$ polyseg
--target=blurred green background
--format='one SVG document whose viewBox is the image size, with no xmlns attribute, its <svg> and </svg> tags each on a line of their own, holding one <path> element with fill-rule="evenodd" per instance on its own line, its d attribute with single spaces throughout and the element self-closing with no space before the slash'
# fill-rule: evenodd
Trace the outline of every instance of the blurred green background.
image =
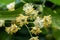
<svg viewBox="0 0 60 40">
<path fill-rule="evenodd" d="M 5 26 L 3 27 L 1 28 L 0 29 L 0 40 L 28 40 L 30 37 L 29 33 L 25 27 L 21 28 L 23 29 L 19 31 L 15 34 L 13 35 L 9 35 L 3 30 L 6 29 L 4 27 L 6 26 L 10 27 L 9 26 L 11 25 L 11 21 L 14 20 L 15 20 L 15 19 L 20 13 L 24 13 L 23 12 L 22 8 L 24 4 L 21 0 L 0 0 L 0 19 L 5 20 Z M 47 15 L 51 15 L 52 17 L 52 28 L 49 28 L 49 33 L 48 31 L 47 33 L 45 29 L 43 33 L 39 35 L 39 39 L 42 40 L 60 40 L 60 0 L 22 0 L 28 3 L 41 4 L 44 2 L 45 2 L 44 5 L 45 5 L 43 13 L 41 16 Z M 15 1 L 15 10 L 13 11 L 8 11 L 8 10 L 6 6 L 8 4 L 12 2 L 14 2 Z M 48 37 L 45 36 L 48 35 Z M 56 28 L 56 29 L 55 30 L 55 28 Z"/>
</svg>

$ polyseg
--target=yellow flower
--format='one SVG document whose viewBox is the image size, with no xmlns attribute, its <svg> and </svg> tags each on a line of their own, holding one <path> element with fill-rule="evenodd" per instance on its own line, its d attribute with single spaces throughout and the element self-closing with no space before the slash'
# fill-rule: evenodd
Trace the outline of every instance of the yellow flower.
<svg viewBox="0 0 60 40">
<path fill-rule="evenodd" d="M 28 13 L 29 18 L 33 19 L 37 19 L 36 18 L 38 14 L 38 11 L 37 10 L 33 10 L 29 15 Z"/>
<path fill-rule="evenodd" d="M 51 20 L 51 15 L 47 16 L 43 16 L 45 17 L 42 19 L 38 17 L 36 19 L 34 22 L 35 26 L 39 26 L 41 28 L 46 27 L 50 25 L 52 21 Z"/>
<path fill-rule="evenodd" d="M 23 9 L 27 15 L 28 14 L 31 13 L 34 9 L 32 4 L 28 3 L 26 3 L 23 7 Z"/>
<path fill-rule="evenodd" d="M 42 32 L 39 27 L 32 27 L 31 33 L 37 35 Z"/>
<path fill-rule="evenodd" d="M 34 10 L 29 14 L 35 17 L 36 16 L 37 16 L 39 11 L 35 10 Z"/>
<path fill-rule="evenodd" d="M 12 24 L 11 27 L 6 27 L 5 30 L 8 34 L 12 34 L 17 32 L 17 31 L 21 29 L 14 24 Z"/>
<path fill-rule="evenodd" d="M 38 36 L 34 37 L 33 37 L 28 40 L 39 40 L 38 37 Z"/>
<path fill-rule="evenodd" d="M 43 21 L 45 21 L 40 18 L 38 16 L 34 22 L 34 25 L 40 27 L 38 28 L 43 28 Z"/>
<path fill-rule="evenodd" d="M 49 26 L 52 22 L 51 19 L 51 15 L 47 16 L 44 16 L 43 21 L 44 19 L 44 25 L 45 27 Z"/>
<path fill-rule="evenodd" d="M 15 9 L 15 2 L 13 2 L 9 4 L 8 3 L 7 7 L 9 11 L 14 11 Z"/>
<path fill-rule="evenodd" d="M 21 14 L 16 18 L 16 22 L 20 24 L 20 26 L 23 26 L 24 24 L 28 24 L 27 20 L 28 16 L 25 16 Z"/>
</svg>

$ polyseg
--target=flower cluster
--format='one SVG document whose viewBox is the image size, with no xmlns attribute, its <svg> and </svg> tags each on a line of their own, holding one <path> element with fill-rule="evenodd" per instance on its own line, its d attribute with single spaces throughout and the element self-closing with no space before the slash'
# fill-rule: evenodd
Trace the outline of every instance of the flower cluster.
<svg viewBox="0 0 60 40">
<path fill-rule="evenodd" d="M 51 24 L 52 20 L 51 22 L 51 15 L 47 15 L 49 16 L 44 16 L 44 18 L 41 18 L 37 17 L 37 18 L 34 22 L 35 26 L 39 26 L 40 28 L 47 27 Z"/>
<path fill-rule="evenodd" d="M 44 16 L 43 21 L 44 19 L 44 25 L 45 27 L 49 26 L 52 22 L 51 19 L 51 15 L 47 16 Z"/>
<path fill-rule="evenodd" d="M 38 16 L 34 22 L 35 26 L 37 26 L 41 28 L 43 28 L 43 22 L 42 18 L 39 17 Z"/>
<path fill-rule="evenodd" d="M 31 3 L 27 3 L 23 6 L 23 10 L 25 13 L 27 15 L 31 18 L 35 19 L 39 12 L 39 11 L 34 9 L 34 5 Z M 34 16 L 34 17 L 33 18 L 33 16 Z"/>
<path fill-rule="evenodd" d="M 32 4 L 27 3 L 23 6 L 23 11 L 24 9 L 25 13 L 29 15 L 34 9 Z"/>
<path fill-rule="evenodd" d="M 33 23 L 35 26 L 30 28 L 32 28 L 30 31 L 31 33 L 37 35 L 41 33 L 42 32 L 41 28 L 48 27 L 51 23 L 51 15 L 45 16 L 43 18 L 38 16 L 39 11 L 40 12 L 43 12 L 43 6 L 41 5 L 39 5 L 37 9 L 32 8 L 34 7 L 34 5 L 30 3 L 26 3 L 23 7 L 23 11 L 24 10 L 26 15 L 33 19 L 34 17 L 35 21 L 34 19 Z M 33 37 L 29 40 L 39 40 L 37 37 Z M 36 38 L 37 39 L 35 39 L 35 38 Z"/>
<path fill-rule="evenodd" d="M 25 25 L 29 32 L 32 37 L 33 38 L 28 39 L 31 40 L 39 40 L 38 37 L 33 37 L 32 34 L 36 35 L 36 36 L 43 32 L 41 29 L 45 27 L 47 27 L 52 23 L 51 19 L 51 15 L 45 16 L 43 18 L 39 16 L 41 15 L 37 14 L 40 12 L 43 12 L 43 6 L 42 5 L 38 5 L 37 9 L 34 9 L 34 5 L 31 3 L 26 3 L 23 7 L 23 11 L 26 13 L 22 14 L 19 14 L 18 18 L 17 16 L 16 18 L 15 22 L 16 20 L 16 25 L 14 24 L 10 26 L 12 27 L 6 27 L 5 31 L 9 34 L 11 34 L 15 33 L 20 29 L 17 25 L 18 23 L 21 28 L 24 24 Z M 31 27 L 31 31 L 28 26 L 28 25 L 30 22 L 34 24 L 33 28 L 31 25 L 30 29 Z M 31 20 L 29 19 L 33 20 L 34 18 L 34 21 L 28 21 L 28 19 Z"/>
<path fill-rule="evenodd" d="M 42 32 L 39 27 L 32 27 L 31 33 L 36 35 L 41 33 Z"/>
<path fill-rule="evenodd" d="M 17 32 L 17 31 L 21 29 L 14 24 L 12 24 L 11 27 L 6 27 L 5 30 L 8 34 L 12 34 Z"/>
<path fill-rule="evenodd" d="M 25 15 L 21 14 L 16 18 L 16 22 L 19 24 L 21 25 L 19 26 L 23 26 L 24 24 L 28 24 L 27 20 L 28 16 L 23 16 Z"/>
</svg>

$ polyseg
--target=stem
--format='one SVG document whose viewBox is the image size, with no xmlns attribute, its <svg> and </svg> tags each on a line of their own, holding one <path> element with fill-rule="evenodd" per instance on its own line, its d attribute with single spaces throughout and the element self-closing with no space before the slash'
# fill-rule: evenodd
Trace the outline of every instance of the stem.
<svg viewBox="0 0 60 40">
<path fill-rule="evenodd" d="M 46 1 L 47 0 L 44 0 L 42 4 L 42 7 L 46 6 L 44 5 Z M 43 17 L 43 13 L 42 11 L 42 15 Z M 44 8 L 43 9 L 44 11 Z"/>
<path fill-rule="evenodd" d="M 25 1 L 21 0 L 21 2 L 26 3 Z"/>
<path fill-rule="evenodd" d="M 46 0 L 44 0 L 42 4 L 43 6 L 45 4 Z"/>
<path fill-rule="evenodd" d="M 27 22 L 30 23 L 34 23 L 32 22 Z"/>
<path fill-rule="evenodd" d="M 29 32 L 31 37 L 33 37 L 27 25 L 25 23 L 25 25 Z"/>
</svg>

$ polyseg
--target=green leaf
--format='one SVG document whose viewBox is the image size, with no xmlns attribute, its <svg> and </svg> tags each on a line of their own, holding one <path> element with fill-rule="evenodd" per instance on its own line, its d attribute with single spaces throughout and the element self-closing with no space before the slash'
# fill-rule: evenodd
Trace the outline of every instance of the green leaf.
<svg viewBox="0 0 60 40">
<path fill-rule="evenodd" d="M 56 12 L 57 10 L 58 15 L 55 16 L 57 17 L 53 20 L 55 20 L 53 26 L 57 28 L 54 28 L 53 30 L 53 34 L 56 39 L 56 40 L 60 40 L 60 15 L 59 17 L 60 13 L 60 10 L 59 12 L 60 8 L 60 7 L 57 7 Z"/>
<path fill-rule="evenodd" d="M 21 12 L 22 14 L 23 9 L 22 11 L 22 7 L 21 7 L 17 9 L 16 10 L 11 12 L 12 11 L 0 11 L 0 19 L 7 20 L 14 20 Z"/>
<path fill-rule="evenodd" d="M 0 0 L 0 4 L 8 4 L 15 1 L 16 0 Z"/>
<path fill-rule="evenodd" d="M 53 35 L 56 40 L 60 40 L 60 30 L 56 29 L 53 29 Z"/>
<path fill-rule="evenodd" d="M 4 5 L 1 9 L 0 7 L 0 19 L 7 20 L 15 20 L 16 17 L 21 13 L 23 13 L 22 6 L 25 4 L 21 2 L 20 3 L 16 3 L 15 8 L 17 10 L 12 11 L 8 11 L 6 7 Z M 4 9 L 5 9 L 5 10 L 4 11 Z"/>
<path fill-rule="evenodd" d="M 40 0 L 22 0 L 29 3 L 36 3 L 40 2 Z"/>
<path fill-rule="evenodd" d="M 0 40 L 14 40 L 12 38 L 13 36 L 12 35 L 8 35 L 3 28 L 0 28 Z"/>
<path fill-rule="evenodd" d="M 58 5 L 60 5 L 60 0 L 48 0 Z"/>
</svg>

